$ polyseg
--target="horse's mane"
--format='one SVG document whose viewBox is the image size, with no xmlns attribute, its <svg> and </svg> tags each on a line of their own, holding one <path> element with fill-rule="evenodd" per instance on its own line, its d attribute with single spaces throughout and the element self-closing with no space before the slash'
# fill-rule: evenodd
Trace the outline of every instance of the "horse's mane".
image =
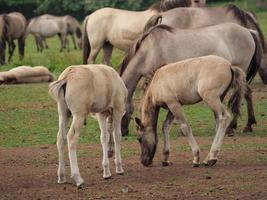
<svg viewBox="0 0 267 200">
<path fill-rule="evenodd" d="M 174 8 L 181 7 L 190 7 L 192 3 L 191 4 L 191 0 L 161 0 L 160 2 L 156 3 L 151 6 L 150 7 L 149 9 L 158 11 L 159 12 L 164 12 L 168 10 L 170 10 Z"/>
<path fill-rule="evenodd" d="M 163 24 L 159 25 L 158 25 L 151 28 L 142 34 L 134 43 L 129 49 L 120 66 L 120 68 L 119 73 L 121 77 L 122 75 L 125 70 L 127 66 L 131 60 L 136 54 L 140 48 L 142 43 L 145 39 L 149 35 L 155 30 L 158 29 L 165 30 L 169 32 L 172 32 L 173 30 L 171 27 Z"/>
<path fill-rule="evenodd" d="M 2 47 L 5 48 L 5 42 L 8 38 L 8 31 L 9 21 L 6 13 L 2 14 L 1 16 L 3 20 L 3 29 L 0 31 L 2 31 L 1 35 Z"/>
<path fill-rule="evenodd" d="M 249 13 L 248 11 L 245 11 L 239 8 L 235 5 L 234 4 L 230 4 L 226 6 L 227 10 L 226 12 L 233 12 L 234 16 L 240 21 L 241 25 L 242 25 L 247 28 L 251 28 L 252 27 L 248 27 L 249 23 L 252 23 L 257 31 L 260 37 L 261 42 L 263 50 L 265 51 L 265 41 L 264 36 L 256 20 L 255 19 L 255 15 L 254 17 L 253 13 Z"/>
</svg>

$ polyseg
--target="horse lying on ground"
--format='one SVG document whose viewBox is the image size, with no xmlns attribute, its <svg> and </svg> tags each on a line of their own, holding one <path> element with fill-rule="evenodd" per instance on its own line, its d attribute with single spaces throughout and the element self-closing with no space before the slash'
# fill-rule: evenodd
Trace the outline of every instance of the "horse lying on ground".
<svg viewBox="0 0 267 200">
<path fill-rule="evenodd" d="M 54 78 L 52 73 L 45 67 L 41 66 L 32 67 L 26 66 L 19 66 L 21 67 L 17 67 L 5 72 L 0 72 L 0 84 L 13 84 L 30 83 L 34 83 L 49 82 L 53 81 Z"/>
<path fill-rule="evenodd" d="M 56 16 L 48 14 L 44 14 L 44 15 L 39 16 L 39 18 L 46 19 L 51 19 L 55 20 L 60 21 L 67 24 L 67 34 L 71 36 L 74 45 L 74 49 L 77 49 L 77 45 L 81 50 L 82 48 L 82 31 L 81 31 L 79 22 L 73 17 L 69 15 L 61 16 Z M 45 40 L 45 38 L 43 38 L 43 42 L 45 43 L 45 47 L 48 48 L 48 46 Z M 69 45 L 68 40 L 67 41 L 67 45 Z M 75 38 L 76 35 L 76 40 Z"/>
<path fill-rule="evenodd" d="M 131 115 L 134 109 L 132 102 L 132 97 L 138 82 L 144 76 L 148 75 L 162 66 L 162 65 L 179 61 L 189 58 L 204 56 L 213 54 L 228 59 L 233 66 L 239 66 L 247 75 L 247 81 L 250 82 L 256 74 L 260 65 L 262 54 L 262 48 L 257 33 L 256 33 L 236 24 L 230 23 L 226 23 L 207 27 L 192 29 L 175 29 L 165 25 L 160 25 L 152 28 L 141 36 L 131 48 L 121 64 L 120 73 L 128 90 L 128 94 L 126 108 L 126 113 L 122 120 L 122 134 L 127 135 Z M 256 123 L 253 108 L 251 91 L 248 86 L 245 97 L 247 101 L 248 109 L 248 120 L 244 132 L 252 131 L 252 125 Z M 237 115 L 235 115 L 229 127 L 229 133 L 232 133 L 237 124 Z"/>
<path fill-rule="evenodd" d="M 71 171 L 71 176 L 78 187 L 84 182 L 80 175 L 77 161 L 76 150 L 81 129 L 83 126 L 86 118 L 89 113 L 96 113 L 96 117 L 98 120 L 101 131 L 101 142 L 103 150 L 103 177 L 106 179 L 111 177 L 109 166 L 108 154 L 110 135 L 110 130 L 113 130 L 113 136 L 115 147 L 115 156 L 116 174 L 124 174 L 121 161 L 120 147 L 121 133 L 120 129 L 121 119 L 125 111 L 125 105 L 127 94 L 127 90 L 123 82 L 116 71 L 112 68 L 104 65 L 82 65 L 78 66 L 73 66 L 66 68 L 57 80 L 49 85 L 49 94 L 57 101 L 59 118 L 59 129 L 57 139 L 57 144 L 59 156 L 58 177 L 58 183 L 66 183 L 64 160 L 64 146 L 66 139 L 68 143 L 69 156 Z M 67 133 L 67 122 L 71 114 L 73 118 L 68 134 Z M 113 128 L 108 127 L 108 122 L 111 122 Z"/>
<path fill-rule="evenodd" d="M 44 47 L 43 44 L 43 39 L 46 38 L 52 37 L 56 35 L 58 35 L 59 38 L 61 43 L 60 51 L 61 53 L 68 45 L 68 50 L 69 52 L 69 45 L 67 43 L 68 25 L 64 22 L 58 20 L 50 19 L 43 19 L 39 17 L 36 17 L 31 19 L 27 27 L 26 32 L 26 38 L 31 32 L 35 38 L 37 49 L 37 51 L 41 51 L 42 52 Z"/>
<path fill-rule="evenodd" d="M 24 55 L 25 41 L 26 21 L 25 17 L 20 13 L 18 12 L 12 12 L 12 13 L 0 15 L 0 64 L 5 64 L 5 56 L 6 42 L 8 45 L 9 49 L 9 53 L 8 62 L 10 62 L 12 58 L 16 45 L 15 46 L 14 40 L 18 40 L 18 44 L 19 58 L 23 59 Z"/>
<path fill-rule="evenodd" d="M 141 120 L 136 117 L 136 121 L 138 128 L 139 136 L 139 140 L 141 148 L 141 161 L 143 165 L 147 166 L 151 164 L 155 153 L 158 141 L 157 134 L 157 121 L 160 108 L 164 108 L 168 110 L 168 118 L 174 118 L 179 122 L 183 135 L 187 137 L 188 143 L 190 144 L 193 154 L 193 167 L 199 166 L 200 154 L 199 146 L 195 140 L 190 127 L 182 111 L 182 105 L 191 105 L 199 102 L 203 100 L 210 107 L 214 113 L 216 124 L 216 134 L 212 144 L 210 152 L 204 161 L 205 165 L 211 166 L 216 163 L 218 154 L 227 128 L 231 118 L 230 115 L 223 105 L 222 100 L 230 88 L 234 88 L 229 102 L 232 112 L 240 114 L 241 101 L 246 89 L 245 73 L 238 67 L 233 67 L 230 62 L 219 56 L 208 56 L 184 60 L 176 63 L 166 65 L 157 70 L 152 80 L 145 93 L 141 109 Z M 163 166 L 168 165 L 168 160 L 170 149 L 169 133 L 164 131 Z"/>
<path fill-rule="evenodd" d="M 166 11 L 177 7 L 186 6 L 191 6 L 191 0 L 162 0 L 157 3 L 153 4 L 150 8 L 144 11 L 130 11 L 118 9 L 110 8 L 103 8 L 96 11 L 89 16 L 85 18 L 84 22 L 83 33 L 83 63 L 94 63 L 97 55 L 102 47 L 104 52 L 103 63 L 109 65 L 110 59 L 112 54 L 113 46 L 123 51 L 127 51 L 134 42 L 142 33 L 144 29 L 146 22 L 154 15 L 158 13 Z M 196 2 L 195 5 L 199 5 Z"/>
</svg>

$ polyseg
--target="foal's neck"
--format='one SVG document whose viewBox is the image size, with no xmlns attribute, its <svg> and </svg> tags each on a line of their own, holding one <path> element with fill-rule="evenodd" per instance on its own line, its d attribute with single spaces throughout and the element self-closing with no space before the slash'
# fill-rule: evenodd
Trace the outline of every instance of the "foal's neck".
<svg viewBox="0 0 267 200">
<path fill-rule="evenodd" d="M 142 124 L 146 127 L 150 127 L 152 128 L 154 133 L 156 134 L 157 132 L 157 123 L 158 119 L 159 107 L 153 105 L 152 100 L 152 96 L 150 92 L 148 90 L 145 95 L 144 100 L 141 111 L 141 118 Z"/>
</svg>

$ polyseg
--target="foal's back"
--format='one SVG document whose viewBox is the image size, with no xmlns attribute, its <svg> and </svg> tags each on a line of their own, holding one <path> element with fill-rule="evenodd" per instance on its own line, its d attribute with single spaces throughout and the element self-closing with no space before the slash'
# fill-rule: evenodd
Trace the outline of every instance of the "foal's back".
<svg viewBox="0 0 267 200">
<path fill-rule="evenodd" d="M 150 90 L 153 94 L 153 98 L 155 102 L 167 102 L 175 99 L 182 104 L 193 104 L 198 102 L 202 100 L 203 95 L 205 95 L 205 91 L 218 90 L 219 96 L 226 90 L 230 83 L 232 78 L 231 73 L 231 65 L 228 61 L 223 58 L 216 56 L 210 55 L 212 56 L 208 56 L 184 60 L 179 62 L 170 64 L 158 69 L 154 76 L 150 86 Z"/>
</svg>

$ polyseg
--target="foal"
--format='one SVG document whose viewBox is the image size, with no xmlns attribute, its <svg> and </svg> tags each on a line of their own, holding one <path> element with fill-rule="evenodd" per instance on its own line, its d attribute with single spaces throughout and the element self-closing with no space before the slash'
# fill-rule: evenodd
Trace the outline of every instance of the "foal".
<svg viewBox="0 0 267 200">
<path fill-rule="evenodd" d="M 147 166 L 151 164 L 155 153 L 158 141 L 157 134 L 157 123 L 159 110 L 162 107 L 168 110 L 167 120 L 173 116 L 179 123 L 184 136 L 186 136 L 193 152 L 193 166 L 199 166 L 199 147 L 193 136 L 192 131 L 188 124 L 182 111 L 182 105 L 192 105 L 202 100 L 207 103 L 214 113 L 216 122 L 216 135 L 213 141 L 210 152 L 204 161 L 204 164 L 211 166 L 215 164 L 217 160 L 217 155 L 220 149 L 226 129 L 230 120 L 230 115 L 223 105 L 221 100 L 226 94 L 229 88 L 232 87 L 234 91 L 230 101 L 230 108 L 239 114 L 242 96 L 244 95 L 246 85 L 244 72 L 240 69 L 236 67 L 232 67 L 228 61 L 220 57 L 214 55 L 190 59 L 167 65 L 157 70 L 145 94 L 141 110 L 141 120 L 136 117 L 137 128 L 140 135 L 139 140 L 141 147 L 141 161 L 143 165 Z M 168 134 L 164 136 L 163 165 L 168 165 L 169 147 L 170 147 Z"/>
<path fill-rule="evenodd" d="M 57 144 L 59 156 L 58 179 L 58 183 L 66 183 L 64 161 L 64 146 L 66 139 L 68 144 L 69 156 L 71 171 L 71 176 L 79 188 L 84 182 L 80 174 L 77 161 L 76 151 L 79 135 L 87 115 L 90 113 L 95 113 L 101 130 L 101 140 L 103 151 L 103 177 L 106 179 L 111 177 L 109 166 L 108 153 L 110 134 L 108 124 L 112 122 L 113 135 L 115 150 L 115 157 L 116 173 L 119 174 L 125 173 L 122 167 L 120 149 L 121 132 L 120 127 L 121 119 L 125 111 L 125 105 L 127 94 L 127 90 L 123 82 L 115 70 L 110 67 L 103 65 L 82 65 L 78 66 L 73 66 L 69 67 L 63 71 L 58 80 L 50 84 L 49 89 L 49 93 L 57 102 L 59 117 L 59 129 L 57 139 Z M 71 114 L 73 118 L 68 134 L 67 133 L 67 121 Z"/>
</svg>

